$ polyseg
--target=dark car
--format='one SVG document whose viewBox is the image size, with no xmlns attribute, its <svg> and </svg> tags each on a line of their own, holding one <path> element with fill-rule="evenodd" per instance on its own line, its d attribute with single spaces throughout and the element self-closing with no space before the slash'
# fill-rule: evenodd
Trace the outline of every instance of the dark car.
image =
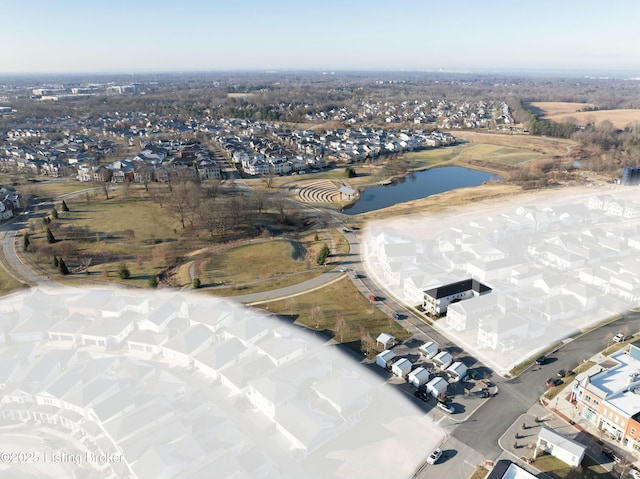
<svg viewBox="0 0 640 479">
<path fill-rule="evenodd" d="M 556 378 L 550 378 L 546 380 L 545 385 L 548 387 L 558 386 L 559 385 L 563 383 L 564 382 L 560 379 Z"/>
<path fill-rule="evenodd" d="M 609 459 L 613 460 L 614 462 L 619 463 L 621 462 L 621 458 L 611 449 L 607 448 L 603 448 L 602 453 L 603 455 Z"/>
<path fill-rule="evenodd" d="M 547 361 L 547 357 L 543 355 L 543 356 L 538 357 L 535 361 L 535 364 L 538 365 L 542 365 L 546 363 Z"/>
<path fill-rule="evenodd" d="M 393 319 L 398 320 L 402 319 L 402 316 L 398 313 L 393 313 Z"/>
<path fill-rule="evenodd" d="M 426 391 L 422 390 L 416 390 L 414 393 L 415 396 L 420 399 L 426 402 L 429 400 L 429 395 Z"/>
<path fill-rule="evenodd" d="M 557 376 L 561 378 L 567 377 L 570 375 L 569 371 L 568 371 L 564 369 L 560 369 L 557 373 Z"/>
</svg>

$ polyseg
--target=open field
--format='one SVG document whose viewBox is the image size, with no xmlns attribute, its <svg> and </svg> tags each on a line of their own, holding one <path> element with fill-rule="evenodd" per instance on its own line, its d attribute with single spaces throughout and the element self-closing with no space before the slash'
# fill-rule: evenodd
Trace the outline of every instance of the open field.
<svg viewBox="0 0 640 479">
<path fill-rule="evenodd" d="M 595 105 L 588 103 L 566 102 L 532 102 L 527 105 L 530 107 L 534 114 L 549 115 L 549 116 L 554 115 L 570 114 L 584 110 L 588 108 L 594 108 Z"/>
<path fill-rule="evenodd" d="M 545 116 L 544 118 L 557 122 L 567 121 L 567 119 L 572 118 L 579 124 L 584 125 L 592 123 L 598 126 L 604 121 L 610 121 L 616 129 L 622 129 L 635 124 L 640 123 L 640 110 L 630 109 L 618 109 L 616 110 L 605 110 L 581 112 L 566 114 L 558 114 Z"/>
<path fill-rule="evenodd" d="M 382 332 L 390 333 L 400 340 L 405 340 L 411 335 L 395 321 L 384 314 L 359 292 L 348 277 L 344 276 L 340 281 L 310 293 L 265 304 L 265 309 L 275 313 L 290 317 L 313 330 L 321 331 L 339 342 L 345 343 L 360 353 L 359 340 L 366 332 L 374 340 Z"/>
<path fill-rule="evenodd" d="M 506 134 L 486 133 L 470 131 L 462 131 L 458 136 L 468 142 L 475 143 L 488 144 L 521 149 L 535 152 L 546 155 L 553 155 L 562 156 L 567 153 L 567 149 L 576 145 L 574 141 L 562 139 L 537 137 L 524 134 Z"/>
<path fill-rule="evenodd" d="M 249 98 L 255 96 L 255 93 L 227 93 L 227 97 L 230 98 Z"/>
</svg>

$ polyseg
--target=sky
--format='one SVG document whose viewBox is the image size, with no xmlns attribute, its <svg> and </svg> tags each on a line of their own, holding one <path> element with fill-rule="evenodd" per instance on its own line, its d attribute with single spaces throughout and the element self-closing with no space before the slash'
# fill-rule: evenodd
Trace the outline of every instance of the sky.
<svg viewBox="0 0 640 479">
<path fill-rule="evenodd" d="M 496 71 L 537 71 L 630 72 L 640 76 L 640 29 L 636 26 L 640 13 L 640 2 L 632 0 L 537 0 L 533 3 L 496 0 L 271 0 L 183 0 L 179 1 L 159 0 L 0 0 L 0 73 L 156 72 L 163 71 L 288 70 L 317 70 Z"/>
</svg>

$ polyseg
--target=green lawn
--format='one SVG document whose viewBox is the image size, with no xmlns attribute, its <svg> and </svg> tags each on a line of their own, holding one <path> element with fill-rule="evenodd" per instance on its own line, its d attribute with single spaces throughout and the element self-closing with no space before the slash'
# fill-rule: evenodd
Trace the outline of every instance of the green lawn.
<svg viewBox="0 0 640 479">
<path fill-rule="evenodd" d="M 116 193 L 112 192 L 109 200 L 99 197 L 92 198 L 88 202 L 83 198 L 65 200 L 70 210 L 66 212 L 59 211 L 59 222 L 64 225 L 86 226 L 94 235 L 98 233 L 117 239 L 121 239 L 121 243 L 130 244 L 148 244 L 151 239 L 157 241 L 178 239 L 178 234 L 173 230 L 179 225 L 169 216 L 168 207 L 161 208 L 150 200 L 133 195 L 129 198 L 122 197 L 120 191 Z M 133 237 L 121 238 L 126 229 L 133 231 Z"/>
<path fill-rule="evenodd" d="M 313 268 L 320 270 L 320 267 L 313 262 L 313 253 L 311 258 L 306 258 L 306 251 L 302 245 L 285 239 L 267 239 L 217 252 L 212 252 L 200 268 L 201 279 L 203 283 L 213 283 L 223 282 L 228 285 L 237 285 L 252 282 L 263 281 L 275 277 L 308 271 Z"/>
<path fill-rule="evenodd" d="M 302 295 L 258 306 L 272 312 L 293 317 L 300 323 L 312 329 L 326 332 L 331 335 L 335 331 L 334 340 L 345 343 L 359 352 L 358 341 L 365 331 L 374 339 L 382 332 L 390 333 L 402 341 L 411 336 L 400 324 L 387 316 L 375 306 L 356 289 L 350 278 L 345 275 L 341 280 L 318 290 Z M 338 323 L 343 321 L 343 325 L 339 328 Z"/>
<path fill-rule="evenodd" d="M 546 454 L 537 458 L 533 464 L 534 467 L 548 474 L 554 479 L 614 479 L 614 476 L 609 473 L 601 466 L 586 455 L 582 463 L 578 468 L 573 468 L 551 455 Z"/>
<path fill-rule="evenodd" d="M 461 160 L 479 160 L 502 164 L 512 166 L 531 160 L 540 156 L 540 153 L 530 150 L 500 146 L 491 144 L 476 143 L 472 144 L 465 148 L 460 157 Z"/>
</svg>

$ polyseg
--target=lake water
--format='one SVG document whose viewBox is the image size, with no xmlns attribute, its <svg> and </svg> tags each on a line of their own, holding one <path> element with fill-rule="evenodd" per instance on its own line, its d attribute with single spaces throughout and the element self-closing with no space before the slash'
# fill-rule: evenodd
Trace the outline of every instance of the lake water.
<svg viewBox="0 0 640 479">
<path fill-rule="evenodd" d="M 499 178 L 495 175 L 481 171 L 455 166 L 449 166 L 430 169 L 418 172 L 403 178 L 393 184 L 368 188 L 362 192 L 357 202 L 343 210 L 343 214 L 352 215 L 382 209 L 400 203 L 423 198 L 459 188 L 480 185 L 487 181 Z"/>
</svg>

